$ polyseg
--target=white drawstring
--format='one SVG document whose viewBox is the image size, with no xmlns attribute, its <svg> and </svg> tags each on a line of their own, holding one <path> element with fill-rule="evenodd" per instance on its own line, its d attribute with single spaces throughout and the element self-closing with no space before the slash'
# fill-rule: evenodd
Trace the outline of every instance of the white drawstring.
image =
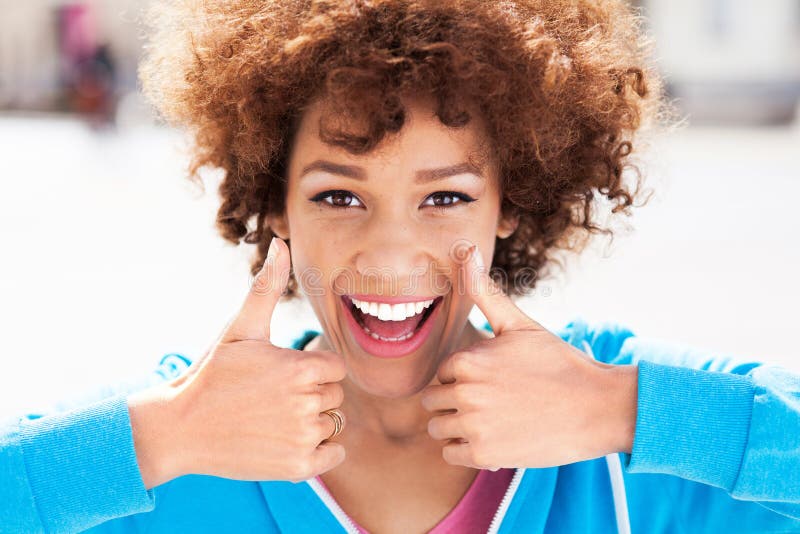
<svg viewBox="0 0 800 534">
<path fill-rule="evenodd" d="M 612 453 L 605 456 L 609 472 L 615 511 L 615 515 L 619 534 L 630 534 L 631 530 L 630 527 L 625 488 L 621 464 L 618 453 Z"/>
<path fill-rule="evenodd" d="M 621 463 L 618 453 L 612 453 L 605 456 L 606 461 L 609 473 L 616 518 L 617 528 L 619 534 L 630 534 L 631 530 L 628 511 L 626 493 Z M 583 339 L 583 345 L 587 354 L 596 359 L 589 343 Z"/>
</svg>

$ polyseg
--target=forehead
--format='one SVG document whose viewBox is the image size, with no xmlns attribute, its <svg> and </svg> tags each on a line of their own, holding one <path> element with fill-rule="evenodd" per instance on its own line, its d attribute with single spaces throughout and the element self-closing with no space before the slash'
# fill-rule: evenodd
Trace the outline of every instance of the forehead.
<svg viewBox="0 0 800 534">
<path fill-rule="evenodd" d="M 320 119 L 324 116 L 326 123 L 349 132 L 352 124 L 341 118 L 327 115 L 329 109 L 319 100 L 312 103 L 306 108 L 299 122 L 293 145 L 289 171 L 295 175 L 305 162 L 324 156 L 345 163 L 355 163 L 363 166 L 406 165 L 415 168 L 424 168 L 467 161 L 481 168 L 493 167 L 483 118 L 470 108 L 470 121 L 462 127 L 447 127 L 437 117 L 434 102 L 420 98 L 404 99 L 405 119 L 402 127 L 398 133 L 387 133 L 378 145 L 366 154 L 353 154 L 341 147 L 326 143 L 320 137 Z M 363 126 L 357 125 L 355 131 L 363 131 Z"/>
</svg>

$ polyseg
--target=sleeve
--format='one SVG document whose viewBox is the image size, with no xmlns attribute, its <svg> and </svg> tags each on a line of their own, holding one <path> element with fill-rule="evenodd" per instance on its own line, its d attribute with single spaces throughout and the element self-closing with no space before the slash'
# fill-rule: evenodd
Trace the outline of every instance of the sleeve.
<svg viewBox="0 0 800 534">
<path fill-rule="evenodd" d="M 192 363 L 182 355 L 168 354 L 162 358 L 155 371 L 134 381 L 107 387 L 68 401 L 0 423 L 0 523 L 2 532 L 74 532 L 84 530 L 112 519 L 153 510 L 155 505 L 154 489 L 146 490 L 138 467 L 126 398 L 131 393 L 177 376 Z"/>
<path fill-rule="evenodd" d="M 631 454 L 622 453 L 624 470 L 629 473 L 663 473 L 722 489 L 733 499 L 753 502 L 791 518 L 800 519 L 800 376 L 781 367 L 742 359 L 729 354 L 713 355 L 701 350 L 665 340 L 638 337 L 623 325 L 608 322 L 590 324 L 578 319 L 567 325 L 567 337 L 586 339 L 594 358 L 611 364 L 638 365 L 638 397 L 636 426 Z"/>
</svg>

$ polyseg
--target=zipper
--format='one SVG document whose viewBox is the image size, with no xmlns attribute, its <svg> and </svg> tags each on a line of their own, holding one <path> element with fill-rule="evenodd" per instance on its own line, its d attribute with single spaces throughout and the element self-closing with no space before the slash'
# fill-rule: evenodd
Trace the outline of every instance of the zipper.
<svg viewBox="0 0 800 534">
<path fill-rule="evenodd" d="M 517 468 L 504 496 L 493 518 L 489 528 L 486 534 L 497 534 L 497 533 L 510 505 L 511 501 L 516 493 L 525 472 L 526 468 Z"/>
<path fill-rule="evenodd" d="M 354 523 L 341 507 L 325 489 L 315 477 L 306 481 L 348 534 L 360 534 L 360 532 Z"/>
</svg>

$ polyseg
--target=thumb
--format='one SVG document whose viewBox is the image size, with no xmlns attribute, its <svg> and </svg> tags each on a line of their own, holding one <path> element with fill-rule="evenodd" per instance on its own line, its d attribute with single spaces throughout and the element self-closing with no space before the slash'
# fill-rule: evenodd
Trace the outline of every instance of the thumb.
<svg viewBox="0 0 800 534">
<path fill-rule="evenodd" d="M 238 313 L 230 323 L 223 335 L 221 341 L 226 342 L 252 339 L 270 341 L 270 323 L 275 308 L 288 282 L 291 266 L 291 262 L 289 248 L 281 238 L 274 237 L 270 244 L 266 259 L 261 269 L 253 279 L 248 293 Z"/>
<path fill-rule="evenodd" d="M 491 277 L 488 270 L 484 265 L 481 252 L 478 248 L 476 243 L 467 248 L 466 254 L 462 254 L 462 270 L 463 280 L 467 293 L 485 316 L 496 336 L 500 335 L 503 331 L 527 328 L 536 323 L 515 304 L 511 299 Z"/>
</svg>

